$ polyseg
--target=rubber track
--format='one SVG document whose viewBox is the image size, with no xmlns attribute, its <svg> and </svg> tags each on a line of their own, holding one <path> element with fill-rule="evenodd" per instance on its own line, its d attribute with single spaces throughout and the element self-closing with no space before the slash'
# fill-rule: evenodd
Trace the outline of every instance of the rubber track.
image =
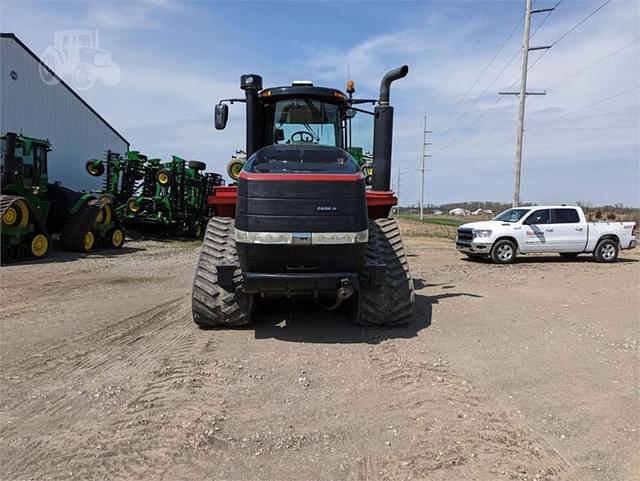
<svg viewBox="0 0 640 481">
<path fill-rule="evenodd" d="M 415 300 L 414 287 L 399 228 L 396 221 L 392 219 L 378 219 L 369 223 L 369 240 L 366 252 L 366 263 L 382 263 L 386 265 L 386 275 L 385 284 L 381 287 L 372 289 L 368 287 L 370 275 L 366 268 L 362 270 L 360 275 L 359 314 L 355 322 L 365 325 L 387 325 L 391 326 L 407 324 L 411 321 L 415 308 Z"/>
<path fill-rule="evenodd" d="M 68 251 L 79 252 L 85 252 L 84 245 L 84 237 L 87 232 L 91 231 L 97 215 L 100 209 L 100 204 L 91 205 L 87 203 L 81 207 L 77 214 L 72 217 L 65 224 L 60 235 L 60 242 L 63 249 Z"/>
<path fill-rule="evenodd" d="M 241 291 L 243 280 L 242 273 L 239 267 L 234 271 L 234 291 L 229 291 L 217 284 L 217 265 L 239 265 L 235 242 L 233 238 L 234 221 L 230 218 L 213 217 L 209 220 L 206 230 L 201 251 L 196 267 L 194 278 L 192 294 L 192 312 L 194 321 L 201 327 L 242 326 L 250 323 L 250 313 L 249 296 Z"/>
</svg>

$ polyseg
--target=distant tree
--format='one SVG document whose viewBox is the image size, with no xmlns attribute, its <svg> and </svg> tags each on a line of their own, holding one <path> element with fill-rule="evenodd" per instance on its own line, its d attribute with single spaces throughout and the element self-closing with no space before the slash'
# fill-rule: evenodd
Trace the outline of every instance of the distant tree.
<svg viewBox="0 0 640 481">
<path fill-rule="evenodd" d="M 599 209 L 595 214 L 595 218 L 599 220 L 602 219 L 602 215 L 603 216 L 601 211 Z"/>
</svg>

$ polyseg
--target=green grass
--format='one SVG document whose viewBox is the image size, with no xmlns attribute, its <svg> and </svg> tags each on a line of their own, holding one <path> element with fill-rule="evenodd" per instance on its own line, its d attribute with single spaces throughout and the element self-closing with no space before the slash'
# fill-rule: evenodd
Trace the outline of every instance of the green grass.
<svg viewBox="0 0 640 481">
<path fill-rule="evenodd" d="M 425 216 L 422 221 L 422 222 L 430 224 L 448 226 L 453 227 L 457 227 L 465 223 L 470 222 L 470 220 L 444 216 Z M 416 221 L 420 221 L 419 217 L 415 216 L 401 215 L 402 218 Z"/>
</svg>

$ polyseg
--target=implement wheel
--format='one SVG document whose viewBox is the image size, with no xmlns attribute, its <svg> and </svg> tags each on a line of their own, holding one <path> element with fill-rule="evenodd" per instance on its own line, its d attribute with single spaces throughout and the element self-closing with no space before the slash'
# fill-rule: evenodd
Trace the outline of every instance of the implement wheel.
<svg viewBox="0 0 640 481">
<path fill-rule="evenodd" d="M 60 242 L 63 249 L 68 251 L 81 252 L 88 252 L 94 247 L 95 239 L 92 228 L 100 209 L 100 205 L 87 203 L 81 207 L 79 211 L 72 217 L 65 224 L 60 235 Z"/>
<path fill-rule="evenodd" d="M 85 165 L 87 171 L 91 176 L 98 177 L 104 174 L 105 168 L 103 163 L 95 160 L 88 160 Z"/>
<path fill-rule="evenodd" d="M 242 292 L 243 276 L 239 266 L 235 241 L 233 237 L 234 220 L 230 218 L 214 217 L 209 220 L 195 272 L 192 294 L 192 312 L 195 323 L 202 327 L 229 327 L 249 324 L 255 307 L 256 296 Z M 232 286 L 222 286 L 218 284 L 218 275 L 217 266 L 237 265 L 233 275 Z"/>
<path fill-rule="evenodd" d="M 381 286 L 372 287 L 370 282 L 371 276 L 366 266 L 360 273 L 360 290 L 354 301 L 355 305 L 354 320 L 357 324 L 378 326 L 382 325 L 391 326 L 407 324 L 411 321 L 415 308 L 415 300 L 414 287 L 402 241 L 399 228 L 395 220 L 391 219 L 378 219 L 369 223 L 369 239 L 366 252 L 366 262 L 370 264 L 385 264 L 385 278 Z"/>
<path fill-rule="evenodd" d="M 121 248 L 125 241 L 125 235 L 123 230 L 120 226 L 116 226 L 113 230 L 112 229 L 108 235 L 107 242 L 109 246 L 115 248 Z"/>
<path fill-rule="evenodd" d="M 227 172 L 230 178 L 236 181 L 238 180 L 243 167 L 245 163 L 245 160 L 240 160 L 232 159 L 227 165 Z"/>
<path fill-rule="evenodd" d="M 172 172 L 169 170 L 164 168 L 157 171 L 156 176 L 156 180 L 162 187 L 169 186 L 172 182 Z"/>
<path fill-rule="evenodd" d="M 37 234 L 32 237 L 30 244 L 30 251 L 31 255 L 37 258 L 43 257 L 47 254 L 49 246 L 49 240 L 46 235 L 42 234 Z"/>
</svg>

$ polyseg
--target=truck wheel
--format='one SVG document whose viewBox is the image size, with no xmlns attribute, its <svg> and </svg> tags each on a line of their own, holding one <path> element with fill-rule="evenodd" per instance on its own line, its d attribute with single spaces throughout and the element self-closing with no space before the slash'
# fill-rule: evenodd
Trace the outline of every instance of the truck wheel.
<svg viewBox="0 0 640 481">
<path fill-rule="evenodd" d="M 81 252 L 89 252 L 93 247 L 95 240 L 92 230 L 93 224 L 100 209 L 100 205 L 87 203 L 80 208 L 78 212 L 67 221 L 62 230 L 60 236 L 60 242 L 63 249 L 68 251 Z"/>
<path fill-rule="evenodd" d="M 382 287 L 370 287 L 370 273 L 366 267 L 361 272 L 359 281 L 360 289 L 355 302 L 354 322 L 363 325 L 382 325 L 393 326 L 407 324 L 411 321 L 415 308 L 415 300 L 414 287 L 402 241 L 399 228 L 395 220 L 391 219 L 378 219 L 369 223 L 369 239 L 366 251 L 366 263 L 372 264 L 379 263 L 386 264 L 385 277 Z"/>
<path fill-rule="evenodd" d="M 192 295 L 192 311 L 194 322 L 201 327 L 227 327 L 247 325 L 251 322 L 251 318 L 256 302 L 256 296 L 242 292 L 243 276 L 239 266 L 235 241 L 233 237 L 234 220 L 230 218 L 212 217 L 207 226 L 199 258 L 196 267 L 193 284 Z M 217 270 L 218 265 L 233 265 L 237 266 L 233 276 L 234 289 L 218 285 Z"/>
<path fill-rule="evenodd" d="M 594 257 L 598 262 L 607 263 L 615 262 L 617 260 L 619 249 L 617 241 L 610 239 L 603 239 L 598 243 L 594 252 Z"/>
<path fill-rule="evenodd" d="M 491 258 L 494 263 L 501 264 L 508 264 L 512 263 L 515 259 L 516 255 L 516 248 L 515 244 L 511 240 L 504 239 L 495 243 L 491 251 Z"/>
</svg>

